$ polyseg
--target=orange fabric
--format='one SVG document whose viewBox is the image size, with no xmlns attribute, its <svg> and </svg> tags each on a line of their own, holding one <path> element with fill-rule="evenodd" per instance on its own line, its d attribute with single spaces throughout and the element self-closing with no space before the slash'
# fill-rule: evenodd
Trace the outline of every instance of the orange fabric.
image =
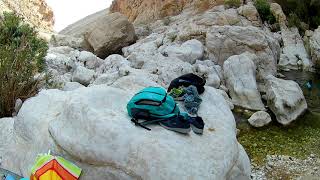
<svg viewBox="0 0 320 180">
<path fill-rule="evenodd" d="M 55 160 L 52 160 L 45 165 L 39 169 L 37 170 L 35 174 L 31 176 L 31 180 L 41 180 L 41 176 L 48 171 L 51 170 L 55 171 L 63 180 L 77 180 L 77 178 L 76 178 L 66 170 L 54 159 Z"/>
</svg>

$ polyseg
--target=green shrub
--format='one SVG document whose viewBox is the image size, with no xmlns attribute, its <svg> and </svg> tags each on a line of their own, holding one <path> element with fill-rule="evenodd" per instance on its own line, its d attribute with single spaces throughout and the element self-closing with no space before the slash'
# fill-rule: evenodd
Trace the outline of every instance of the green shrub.
<svg viewBox="0 0 320 180">
<path fill-rule="evenodd" d="M 299 28 L 300 26 L 300 20 L 298 16 L 294 13 L 290 13 L 288 17 L 288 26 L 290 27 L 294 27 L 294 26 Z"/>
<path fill-rule="evenodd" d="M 35 30 L 28 25 L 23 23 L 21 19 L 12 13 L 4 13 L 4 17 L 0 23 L 0 98 L 0 117 L 10 116 L 14 110 L 15 101 L 19 98 L 23 100 L 37 94 L 37 86 L 40 80 L 35 80 L 34 75 L 38 72 L 43 72 L 45 64 L 44 59 L 48 47 L 46 42 L 38 38 Z"/>
<path fill-rule="evenodd" d="M 292 21 L 287 23 L 291 23 L 292 26 L 293 20 L 294 22 L 296 18 L 301 22 L 303 22 L 307 24 L 311 30 L 317 29 L 319 25 L 320 27 L 320 1 L 318 0 L 274 0 L 279 4 L 280 4 L 284 12 L 287 16 L 291 16 L 292 17 L 288 17 L 288 21 Z M 298 30 L 303 31 L 303 28 Z M 291 15 L 291 14 L 295 14 L 296 15 Z M 298 27 L 302 28 L 301 26 Z M 291 18 L 295 18 L 295 19 L 293 19 Z"/>
<path fill-rule="evenodd" d="M 256 7 L 263 22 L 269 22 L 267 23 L 272 24 L 276 23 L 276 19 L 274 15 L 272 13 L 270 9 L 270 5 L 267 0 L 256 0 L 254 4 L 255 4 L 255 8 Z"/>
<path fill-rule="evenodd" d="M 239 0 L 224 0 L 224 4 L 230 7 L 236 7 L 236 8 L 241 6 L 241 1 Z"/>
</svg>

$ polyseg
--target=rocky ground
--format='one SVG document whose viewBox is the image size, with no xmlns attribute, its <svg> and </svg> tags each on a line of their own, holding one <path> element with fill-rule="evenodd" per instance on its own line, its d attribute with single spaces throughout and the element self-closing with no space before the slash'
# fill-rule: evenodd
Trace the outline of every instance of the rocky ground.
<svg viewBox="0 0 320 180">
<path fill-rule="evenodd" d="M 288 156 L 275 155 L 266 157 L 266 162 L 264 166 L 259 166 L 253 163 L 252 166 L 252 172 L 251 177 L 253 180 L 280 179 L 291 179 L 310 180 L 314 180 L 319 179 L 320 175 L 320 159 L 312 154 L 307 158 L 303 160 Z"/>
</svg>

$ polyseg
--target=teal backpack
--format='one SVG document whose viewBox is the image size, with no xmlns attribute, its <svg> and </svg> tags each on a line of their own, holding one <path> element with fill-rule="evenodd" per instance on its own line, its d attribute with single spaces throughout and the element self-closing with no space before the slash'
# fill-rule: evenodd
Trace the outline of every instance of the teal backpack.
<svg viewBox="0 0 320 180">
<path fill-rule="evenodd" d="M 160 87 L 149 87 L 142 90 L 133 96 L 131 100 L 127 103 L 127 110 L 129 115 L 132 119 L 130 120 L 136 125 L 140 126 L 148 130 L 152 130 L 144 126 L 149 124 L 159 122 L 180 114 L 180 111 L 176 103 L 173 98 L 167 94 L 166 90 Z M 144 120 L 143 122 L 139 122 L 139 120 Z"/>
</svg>

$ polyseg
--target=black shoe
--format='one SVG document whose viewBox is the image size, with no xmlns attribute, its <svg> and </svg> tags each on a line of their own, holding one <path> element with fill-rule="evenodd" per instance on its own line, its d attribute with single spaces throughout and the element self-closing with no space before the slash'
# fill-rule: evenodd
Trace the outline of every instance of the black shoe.
<svg viewBox="0 0 320 180">
<path fill-rule="evenodd" d="M 191 117 L 190 116 L 189 121 L 191 125 L 191 127 L 194 133 L 199 134 L 203 134 L 204 124 L 205 126 L 203 119 L 200 117 Z"/>
<path fill-rule="evenodd" d="M 167 119 L 159 122 L 160 125 L 165 128 L 169 130 L 177 132 L 186 134 L 190 132 L 191 130 L 190 122 L 184 119 L 183 116 L 175 116 L 171 118 L 169 118 Z"/>
</svg>

